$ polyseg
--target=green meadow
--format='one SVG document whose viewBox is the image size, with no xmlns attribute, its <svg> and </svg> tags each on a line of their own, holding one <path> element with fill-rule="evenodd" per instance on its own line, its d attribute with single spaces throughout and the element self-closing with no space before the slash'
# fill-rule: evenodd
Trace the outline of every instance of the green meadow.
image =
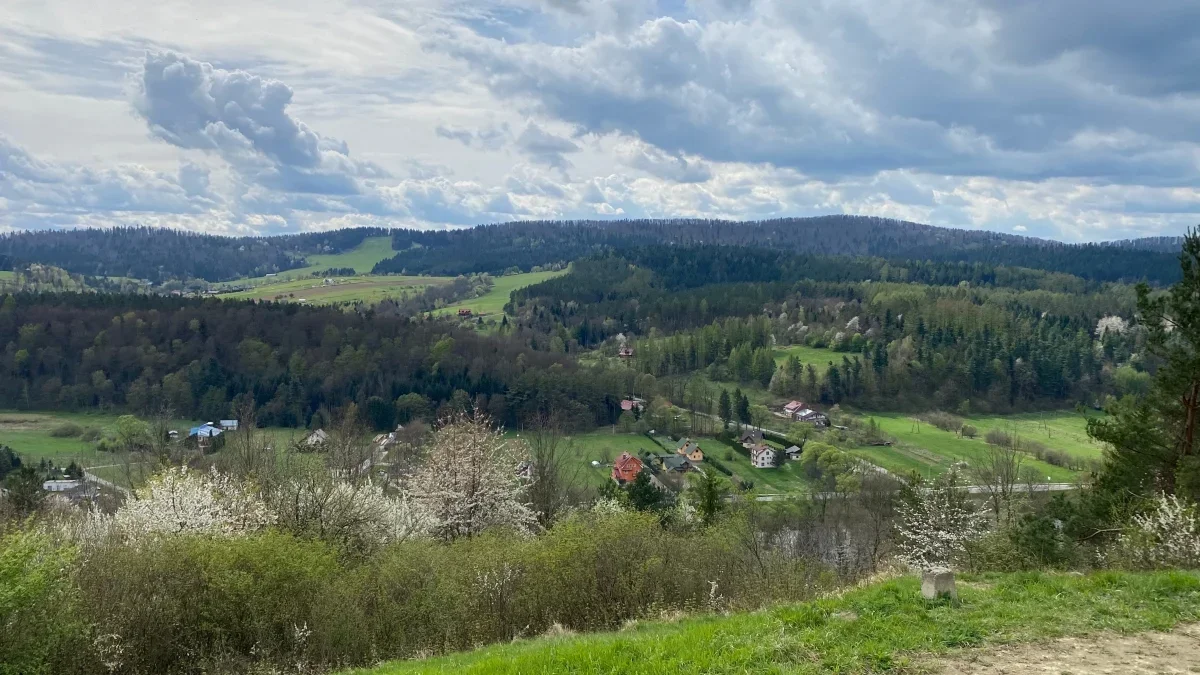
<svg viewBox="0 0 1200 675">
<path fill-rule="evenodd" d="M 439 315 L 456 313 L 460 309 L 470 309 L 474 315 L 490 315 L 502 313 L 504 307 L 509 301 L 511 293 L 516 290 L 565 274 L 567 270 L 535 272 L 493 277 L 494 284 L 490 291 L 481 297 L 454 303 L 433 313 Z"/>
</svg>

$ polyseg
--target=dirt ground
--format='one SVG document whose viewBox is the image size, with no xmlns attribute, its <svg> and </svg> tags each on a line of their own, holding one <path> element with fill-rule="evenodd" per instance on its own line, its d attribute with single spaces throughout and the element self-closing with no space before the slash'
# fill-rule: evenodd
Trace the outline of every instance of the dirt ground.
<svg viewBox="0 0 1200 675">
<path fill-rule="evenodd" d="M 1128 674 L 1135 675 L 1200 673 L 1200 624 L 1189 624 L 1168 633 L 1149 633 L 1126 636 L 1109 634 L 1084 638 L 1067 638 L 1049 642 L 1029 645 L 1017 645 L 979 650 L 962 654 L 952 659 L 935 662 L 931 671 L 946 675 L 1089 675 Z"/>
</svg>

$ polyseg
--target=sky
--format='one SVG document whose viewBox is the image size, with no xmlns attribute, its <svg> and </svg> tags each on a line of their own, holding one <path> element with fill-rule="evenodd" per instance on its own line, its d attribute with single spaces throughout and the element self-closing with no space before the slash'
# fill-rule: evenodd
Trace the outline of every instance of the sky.
<svg viewBox="0 0 1200 675">
<path fill-rule="evenodd" d="M 437 229 L 520 219 L 704 217 L 744 220 L 847 212 L 1079 242 L 1177 234 L 1200 223 L 1200 3 L 1190 0 L 903 0 L 206 0 L 5 0 L 0 5 L 0 231 L 140 224 L 225 234 L 274 234 L 367 225 Z"/>
</svg>

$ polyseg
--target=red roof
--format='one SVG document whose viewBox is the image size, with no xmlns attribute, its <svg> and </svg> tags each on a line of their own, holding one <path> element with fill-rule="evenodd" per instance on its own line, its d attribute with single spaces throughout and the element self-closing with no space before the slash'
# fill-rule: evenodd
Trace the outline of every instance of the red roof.
<svg viewBox="0 0 1200 675">
<path fill-rule="evenodd" d="M 805 404 L 800 401 L 793 400 L 784 406 L 784 410 L 787 412 L 794 412 L 805 408 Z"/>
<path fill-rule="evenodd" d="M 644 466 L 641 460 L 627 452 L 623 452 L 614 462 L 612 472 L 612 477 L 619 482 L 629 482 L 635 479 Z"/>
</svg>

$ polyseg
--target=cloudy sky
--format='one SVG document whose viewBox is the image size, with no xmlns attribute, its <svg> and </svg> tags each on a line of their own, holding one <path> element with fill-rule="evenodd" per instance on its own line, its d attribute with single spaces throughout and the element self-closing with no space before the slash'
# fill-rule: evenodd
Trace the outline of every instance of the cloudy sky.
<svg viewBox="0 0 1200 675">
<path fill-rule="evenodd" d="M 1180 233 L 1200 221 L 1200 3 L 1193 0 L 844 0 L 205 0 L 5 0 L 0 7 L 0 230 L 142 223 L 224 233 L 274 233 L 362 225 L 444 227 L 527 218 L 716 217 L 743 219 L 850 212 L 1079 241 Z"/>
</svg>

